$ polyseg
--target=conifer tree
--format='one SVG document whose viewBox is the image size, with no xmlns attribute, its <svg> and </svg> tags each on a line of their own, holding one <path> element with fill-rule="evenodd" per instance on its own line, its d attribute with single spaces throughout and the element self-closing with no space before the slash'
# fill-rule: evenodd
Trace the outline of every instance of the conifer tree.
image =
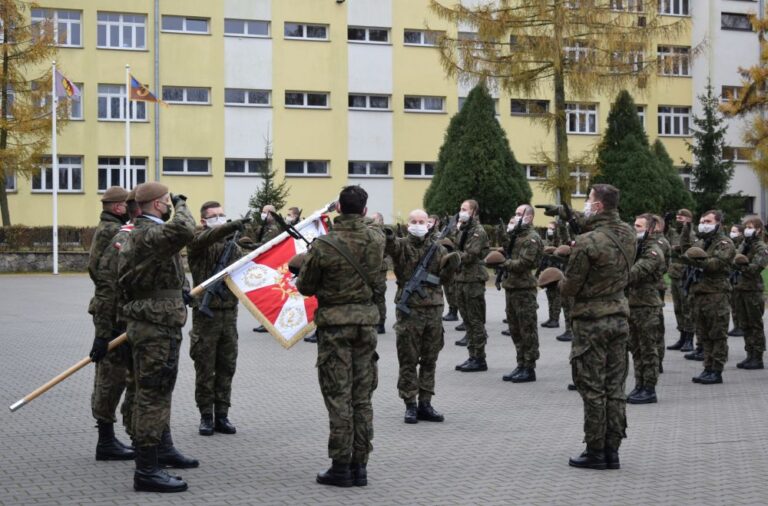
<svg viewBox="0 0 768 506">
<path fill-rule="evenodd" d="M 276 172 L 273 168 L 272 147 L 271 141 L 267 138 L 265 142 L 265 158 L 260 167 L 259 173 L 261 179 L 261 183 L 259 187 L 249 200 L 249 206 L 258 214 L 262 207 L 266 205 L 273 205 L 278 213 L 286 204 L 287 199 L 290 192 L 290 188 L 285 180 L 278 183 L 276 180 Z"/>
<path fill-rule="evenodd" d="M 661 183 L 656 187 L 662 194 L 663 202 L 661 211 L 665 212 L 677 210 L 683 208 L 692 210 L 695 206 L 691 193 L 686 188 L 676 168 L 663 143 L 657 138 L 651 148 L 654 155 L 658 163 L 661 174 Z"/>
</svg>

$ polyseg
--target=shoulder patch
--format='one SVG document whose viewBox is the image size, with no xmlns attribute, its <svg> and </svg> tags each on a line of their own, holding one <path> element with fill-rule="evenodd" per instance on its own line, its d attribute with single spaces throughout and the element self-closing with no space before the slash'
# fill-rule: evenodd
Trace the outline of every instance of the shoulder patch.
<svg viewBox="0 0 768 506">
<path fill-rule="evenodd" d="M 651 251 L 651 253 L 653 256 L 657 256 L 659 255 L 655 252 L 657 251 Z"/>
<path fill-rule="evenodd" d="M 115 242 L 113 245 L 115 249 L 120 250 L 122 246 L 123 245 L 119 242 Z"/>
</svg>

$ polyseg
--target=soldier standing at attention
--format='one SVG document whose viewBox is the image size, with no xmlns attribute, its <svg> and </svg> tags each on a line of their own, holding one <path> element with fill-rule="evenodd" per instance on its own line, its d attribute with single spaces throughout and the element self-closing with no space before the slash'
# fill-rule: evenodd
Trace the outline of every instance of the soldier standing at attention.
<svg viewBox="0 0 768 506">
<path fill-rule="evenodd" d="M 135 457 L 133 449 L 119 441 L 114 435 L 115 411 L 126 385 L 127 371 L 118 349 L 107 355 L 108 343 L 122 333 L 122 329 L 117 326 L 115 302 L 115 286 L 110 283 L 101 267 L 104 256 L 110 252 L 110 246 L 114 237 L 128 218 L 127 203 L 128 191 L 118 186 L 111 186 L 102 196 L 102 210 L 99 223 L 93 237 L 90 251 L 88 270 L 95 287 L 94 295 L 90 302 L 88 311 L 93 317 L 95 334 L 90 355 L 92 361 L 96 363 L 94 381 L 94 387 L 91 399 L 92 413 L 97 422 L 98 432 L 98 440 L 96 450 L 96 460 L 131 460 Z"/>
<path fill-rule="evenodd" d="M 735 269 L 731 272 L 732 287 L 734 288 L 730 301 L 731 313 L 731 317 L 734 323 L 734 327 L 726 334 L 731 337 L 744 337 L 744 328 L 745 324 L 739 319 L 740 314 L 737 310 L 735 300 L 735 286 L 733 282 L 738 276 Z M 737 223 L 731 226 L 729 236 L 733 242 L 735 250 L 738 252 L 745 240 L 744 231 L 745 230 L 743 225 Z"/>
<path fill-rule="evenodd" d="M 387 271 L 388 272 L 387 256 L 385 255 L 378 273 L 373 280 L 374 300 L 379 312 L 379 321 L 376 327 L 377 334 L 385 334 L 386 308 Z M 383 214 L 377 212 L 373 214 L 372 221 L 373 225 L 383 231 L 384 221 Z"/>
<path fill-rule="evenodd" d="M 649 232 L 649 236 L 658 246 L 663 254 L 665 262 L 664 273 L 668 273 L 670 265 L 672 249 L 670 244 L 665 235 L 666 224 L 660 215 L 652 215 L 655 221 L 655 226 Z M 657 346 L 659 358 L 659 373 L 663 373 L 663 362 L 665 355 L 666 346 L 665 339 L 665 326 L 663 309 L 665 305 L 666 284 L 663 275 L 659 278 L 658 287 L 661 304 L 657 310 L 657 314 L 659 322 L 659 329 Z"/>
<path fill-rule="evenodd" d="M 194 362 L 196 371 L 195 400 L 201 415 L 199 434 L 206 436 L 213 435 L 214 431 L 226 434 L 236 434 L 236 427 L 228 420 L 232 382 L 236 367 L 238 347 L 237 318 L 238 298 L 226 288 L 220 295 L 212 297 L 208 309 L 212 312 L 212 317 L 202 313 L 198 307 L 193 308 L 193 325 L 190 334 L 190 355 Z M 228 239 L 237 231 L 243 232 L 250 219 L 240 219 L 227 222 L 223 207 L 218 202 L 208 201 L 202 205 L 200 225 L 195 231 L 194 237 L 187 247 L 189 265 L 195 287 L 212 276 L 219 260 L 227 246 Z M 240 258 L 245 253 L 235 244 L 235 250 L 230 259 L 230 263 Z"/>
<path fill-rule="evenodd" d="M 194 238 L 195 221 L 186 206 L 186 198 L 182 195 L 170 196 L 167 186 L 156 182 L 149 182 L 138 186 L 135 197 L 143 213 L 137 218 L 135 227 L 122 247 L 118 259 L 119 284 L 127 300 L 122 310 L 127 322 L 128 341 L 131 346 L 136 386 L 133 421 L 133 432 L 136 449 L 136 470 L 134 476 L 134 489 L 138 491 L 179 492 L 187 489 L 187 483 L 178 477 L 170 475 L 160 467 L 160 461 L 171 467 L 196 468 L 200 462 L 183 456 L 174 446 L 170 431 L 171 400 L 178 370 L 179 349 L 187 314 L 184 297 L 188 285 L 179 252 Z"/>
<path fill-rule="evenodd" d="M 516 349 L 517 367 L 510 373 L 503 376 L 503 380 L 515 383 L 532 382 L 536 380 L 535 368 L 539 355 L 539 343 L 537 325 L 537 284 L 532 272 L 540 263 L 543 247 L 542 241 L 532 225 L 534 217 L 534 208 L 526 203 L 517 208 L 514 216 L 510 221 L 508 232 L 514 235 L 514 245 L 507 249 L 508 258 L 501 266 L 508 274 L 502 284 L 506 295 L 506 314 L 510 333 Z"/>
<path fill-rule="evenodd" d="M 435 242 L 435 236 L 429 233 L 427 213 L 418 209 L 410 212 L 408 219 L 408 237 L 396 238 L 393 231 L 386 230 L 386 251 L 392 258 L 398 288 L 395 300 L 399 302 L 402 296 L 402 289 L 412 277 L 422 259 L 431 247 L 435 246 L 436 250 L 428 266 L 428 272 L 439 278 L 440 283 L 435 285 L 422 284 L 426 297 L 413 294 L 406 303 L 411 312 L 408 316 L 401 311 L 396 311 L 396 343 L 399 367 L 398 391 L 406 406 L 404 422 L 412 425 L 420 420 L 442 422 L 445 418 L 432 407 L 431 399 L 435 392 L 435 374 L 437 358 L 444 345 L 444 331 L 441 318 L 444 304 L 441 284 L 450 279 L 459 265 L 460 259 L 458 253 L 448 253 L 444 247 Z"/>
<path fill-rule="evenodd" d="M 676 320 L 677 329 L 680 333 L 679 340 L 665 349 L 670 350 L 678 350 L 682 352 L 693 352 L 694 327 L 692 314 L 691 295 L 684 292 L 682 286 L 686 267 L 681 258 L 684 251 L 681 251 L 681 230 L 686 224 L 691 222 L 693 215 L 689 209 L 679 209 L 676 214 L 674 225 L 666 228 L 666 234 L 672 249 L 670 266 L 668 271 L 670 279 L 670 286 Z"/>
<path fill-rule="evenodd" d="M 372 395 L 377 386 L 377 339 L 375 327 L 379 319 L 379 312 L 373 300 L 371 281 L 378 274 L 383 258 L 385 239 L 383 233 L 366 225 L 364 220 L 368 195 L 361 186 L 348 186 L 341 190 L 337 206 L 340 215 L 334 219 L 333 231 L 317 239 L 307 253 L 296 282 L 297 289 L 305 296 L 317 296 L 318 304 L 314 321 L 317 326 L 318 344 L 317 366 L 320 388 L 329 414 L 330 432 L 328 447 L 332 465 L 328 470 L 317 475 L 317 483 L 343 487 L 367 485 L 367 457 L 372 450 L 373 424 Z"/>
<path fill-rule="evenodd" d="M 445 299 L 448 305 L 448 311 L 442 318 L 443 321 L 453 322 L 454 321 L 458 321 L 458 304 L 456 292 L 456 284 L 455 279 L 442 285 L 443 287 Z M 433 224 L 430 231 L 435 235 L 440 233 L 440 219 L 435 215 L 431 215 L 429 220 L 433 220 Z M 455 245 L 458 229 L 454 228 L 446 237 L 443 242 L 446 244 L 450 243 Z"/>
<path fill-rule="evenodd" d="M 584 210 L 586 233 L 577 236 L 561 288 L 562 295 L 574 297 L 574 304 L 571 310 L 573 338 L 570 358 L 574 383 L 583 400 L 586 450 L 580 456 L 569 459 L 570 466 L 594 469 L 616 469 L 620 467 L 618 450 L 622 439 L 626 437 L 626 400 L 624 389 L 627 372 L 627 350 L 629 305 L 624 291 L 629 282 L 631 265 L 636 246 L 636 233 L 621 220 L 617 211 L 619 200 L 619 189 L 607 184 L 595 184 L 590 192 Z"/>
<path fill-rule="evenodd" d="M 704 354 L 704 371 L 698 376 L 692 378 L 693 383 L 706 384 L 722 384 L 722 372 L 727 359 L 728 350 L 727 337 L 730 309 L 729 301 L 731 289 L 729 278 L 730 271 L 735 255 L 735 249 L 730 238 L 726 237 L 722 228 L 722 212 L 718 210 L 710 210 L 701 215 L 698 230 L 698 240 L 692 244 L 690 223 L 686 224 L 681 235 L 682 261 L 696 272 L 690 290 L 693 300 L 695 329 Z"/>
<path fill-rule="evenodd" d="M 485 326 L 486 317 L 485 284 L 489 277 L 483 261 L 489 252 L 489 242 L 487 234 L 479 221 L 479 204 L 474 200 L 466 200 L 461 205 L 459 215 L 460 229 L 457 248 L 461 258 L 461 267 L 455 279 L 459 309 L 467 331 L 466 336 L 469 358 L 454 368 L 459 371 L 466 372 L 487 371 L 485 348 L 487 337 Z"/>
<path fill-rule="evenodd" d="M 558 288 L 556 284 L 551 284 L 545 288 L 548 304 L 548 320 L 540 324 L 544 328 L 559 328 L 559 321 L 562 304 Z M 556 221 L 550 221 L 547 226 L 546 233 L 543 243 L 545 247 L 552 247 L 552 251 L 561 244 L 556 235 Z M 550 266 L 555 266 L 553 262 L 552 253 L 547 253 L 542 260 L 541 271 Z"/>
</svg>

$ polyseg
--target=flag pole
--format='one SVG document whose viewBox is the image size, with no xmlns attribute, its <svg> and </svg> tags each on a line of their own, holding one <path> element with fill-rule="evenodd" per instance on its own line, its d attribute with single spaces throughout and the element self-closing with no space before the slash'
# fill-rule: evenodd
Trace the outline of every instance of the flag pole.
<svg viewBox="0 0 768 506">
<path fill-rule="evenodd" d="M 56 60 L 52 61 L 52 142 L 51 146 L 52 152 L 51 159 L 52 157 L 52 237 L 53 252 L 52 254 L 53 272 L 54 276 L 59 274 L 58 255 L 58 199 L 59 177 L 57 146 L 57 111 L 58 99 L 56 91 Z"/>
<path fill-rule="evenodd" d="M 125 64 L 126 74 L 126 96 L 125 119 L 125 158 L 123 174 L 121 185 L 125 188 L 132 188 L 131 184 L 129 181 L 130 177 L 130 122 L 131 124 L 130 117 L 131 104 L 130 97 L 131 90 L 130 83 L 130 64 Z"/>
</svg>

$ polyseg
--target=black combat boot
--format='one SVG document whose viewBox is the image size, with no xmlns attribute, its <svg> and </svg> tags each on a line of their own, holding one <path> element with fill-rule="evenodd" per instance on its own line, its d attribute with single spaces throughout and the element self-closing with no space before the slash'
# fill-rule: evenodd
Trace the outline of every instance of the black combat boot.
<svg viewBox="0 0 768 506">
<path fill-rule="evenodd" d="M 688 334 L 684 331 L 682 331 L 681 330 L 679 339 L 675 343 L 671 345 L 666 347 L 667 350 L 682 350 L 680 349 L 684 346 L 686 339 L 686 334 Z"/>
<path fill-rule="evenodd" d="M 458 321 L 458 319 L 457 308 L 453 307 L 450 307 L 448 313 L 442 317 L 443 322 L 444 321 Z"/>
<path fill-rule="evenodd" d="M 417 408 L 417 404 L 414 402 L 406 402 L 406 406 L 404 418 L 404 422 L 407 424 L 414 424 L 418 423 Z"/>
<path fill-rule="evenodd" d="M 213 415 L 210 413 L 202 413 L 199 428 L 199 434 L 203 436 L 212 436 L 214 433 L 214 426 Z"/>
<path fill-rule="evenodd" d="M 511 382 L 516 383 L 535 382 L 536 380 L 535 370 L 533 368 L 525 367 L 521 368 L 520 372 L 516 375 L 510 379 Z"/>
<path fill-rule="evenodd" d="M 699 375 L 692 378 L 692 382 L 697 383 L 701 383 L 702 379 L 706 378 L 711 372 L 709 369 L 704 369 Z"/>
<path fill-rule="evenodd" d="M 313 343 L 317 343 L 317 336 L 316 331 L 313 331 L 313 332 L 305 337 L 304 338 L 303 340 L 306 342 Z"/>
<path fill-rule="evenodd" d="M 214 431 L 225 434 L 236 434 L 236 428 L 229 420 L 227 414 L 217 413 L 215 415 L 215 420 Z"/>
<path fill-rule="evenodd" d="M 136 451 L 136 467 L 134 475 L 134 489 L 138 491 L 159 492 L 166 493 L 181 492 L 187 490 L 188 484 L 179 477 L 172 476 L 159 466 L 158 461 L 158 446 L 149 446 L 147 447 L 139 447 Z"/>
<path fill-rule="evenodd" d="M 572 391 L 577 391 L 577 388 L 573 383 L 569 383 L 567 386 L 567 390 Z"/>
<path fill-rule="evenodd" d="M 704 359 L 704 355 L 703 348 L 696 348 L 695 350 L 690 353 L 688 353 L 683 357 L 688 360 L 699 361 L 703 361 Z"/>
<path fill-rule="evenodd" d="M 682 346 L 679 351 L 684 352 L 692 352 L 694 349 L 694 332 L 685 332 L 685 340 Z"/>
<path fill-rule="evenodd" d="M 364 464 L 356 464 L 354 463 L 350 465 L 350 469 L 353 477 L 353 482 L 355 486 L 367 486 L 367 465 L 363 463 Z"/>
<path fill-rule="evenodd" d="M 638 392 L 633 395 L 630 395 L 627 399 L 627 403 L 632 404 L 648 404 L 657 402 L 657 397 L 655 391 L 655 387 L 651 386 L 646 386 L 641 388 Z"/>
<path fill-rule="evenodd" d="M 506 318 L 504 318 L 502 323 L 504 324 L 508 324 L 508 319 Z"/>
<path fill-rule="evenodd" d="M 135 452 L 129 447 L 120 442 L 115 436 L 114 431 L 114 424 L 106 422 L 97 421 L 98 435 L 98 439 L 95 458 L 99 461 L 114 460 L 133 460 L 135 457 Z"/>
<path fill-rule="evenodd" d="M 514 370 L 507 374 L 502 376 L 503 381 L 512 381 L 512 378 L 519 374 L 521 369 L 521 366 L 517 366 Z"/>
<path fill-rule="evenodd" d="M 334 460 L 331 467 L 324 472 L 318 474 L 316 478 L 317 483 L 340 487 L 351 487 L 354 485 L 354 481 L 351 469 L 349 463 L 345 463 Z M 367 482 L 367 475 L 366 477 L 366 484 Z"/>
<path fill-rule="evenodd" d="M 468 344 L 468 334 L 465 334 L 462 338 L 456 341 L 455 340 L 455 345 L 460 346 L 467 346 Z"/>
<path fill-rule="evenodd" d="M 744 331 L 740 328 L 736 325 L 735 327 L 726 333 L 730 337 L 744 337 Z"/>
<path fill-rule="evenodd" d="M 262 325 L 259 326 L 253 329 L 254 332 L 262 333 L 266 333 L 267 331 L 267 329 Z"/>
<path fill-rule="evenodd" d="M 605 448 L 605 452 L 606 468 L 608 469 L 615 470 L 620 469 L 620 465 L 619 454 L 618 450 L 607 446 Z"/>
<path fill-rule="evenodd" d="M 752 354 L 748 352 L 747 355 L 744 360 L 741 361 L 736 364 L 736 367 L 742 369 L 744 368 L 744 365 L 751 361 L 752 357 Z"/>
<path fill-rule="evenodd" d="M 643 388 L 643 387 L 642 383 L 638 382 L 636 382 L 636 384 L 634 388 L 627 396 L 627 400 L 631 397 L 638 394 Z"/>
<path fill-rule="evenodd" d="M 199 467 L 199 461 L 195 459 L 189 458 L 180 453 L 174 446 L 170 430 L 166 429 L 162 435 L 160 444 L 157 448 L 157 454 L 158 462 L 161 466 L 181 469 L 188 468 L 195 468 Z"/>
<path fill-rule="evenodd" d="M 599 470 L 605 470 L 607 466 L 604 449 L 591 449 L 588 447 L 580 456 L 571 458 L 569 460 L 569 465 L 573 467 L 585 468 Z"/>
<path fill-rule="evenodd" d="M 511 332 L 507 329 L 501 331 L 501 334 L 505 336 L 510 336 L 511 338 Z"/>
<path fill-rule="evenodd" d="M 746 370 L 755 370 L 764 369 L 764 363 L 761 354 L 759 357 L 757 354 L 749 358 L 743 366 L 742 368 Z"/>
<path fill-rule="evenodd" d="M 487 371 L 488 369 L 485 359 L 474 358 L 472 356 L 469 360 L 462 364 L 456 366 L 456 370 L 463 372 L 476 372 Z"/>
<path fill-rule="evenodd" d="M 541 327 L 546 328 L 559 328 L 559 321 L 556 319 L 551 318 L 546 321 L 542 323 L 541 322 Z"/>
<path fill-rule="evenodd" d="M 433 408 L 430 401 L 420 400 L 418 404 L 417 412 L 417 416 L 418 420 L 434 422 L 444 422 L 444 416 Z"/>
<path fill-rule="evenodd" d="M 385 332 L 386 332 L 384 323 L 380 323 L 376 325 L 376 330 L 377 334 L 382 335 L 380 334 L 385 334 Z"/>
<path fill-rule="evenodd" d="M 462 322 L 454 328 L 457 331 L 466 331 L 466 326 L 465 322 Z"/>
<path fill-rule="evenodd" d="M 566 330 L 563 334 L 556 336 L 556 340 L 563 342 L 569 342 L 573 340 L 573 335 L 571 330 Z"/>
<path fill-rule="evenodd" d="M 707 385 L 716 384 L 722 384 L 723 382 L 722 375 L 721 371 L 716 371 L 712 370 L 709 374 L 704 377 L 700 378 L 699 383 Z"/>
</svg>

